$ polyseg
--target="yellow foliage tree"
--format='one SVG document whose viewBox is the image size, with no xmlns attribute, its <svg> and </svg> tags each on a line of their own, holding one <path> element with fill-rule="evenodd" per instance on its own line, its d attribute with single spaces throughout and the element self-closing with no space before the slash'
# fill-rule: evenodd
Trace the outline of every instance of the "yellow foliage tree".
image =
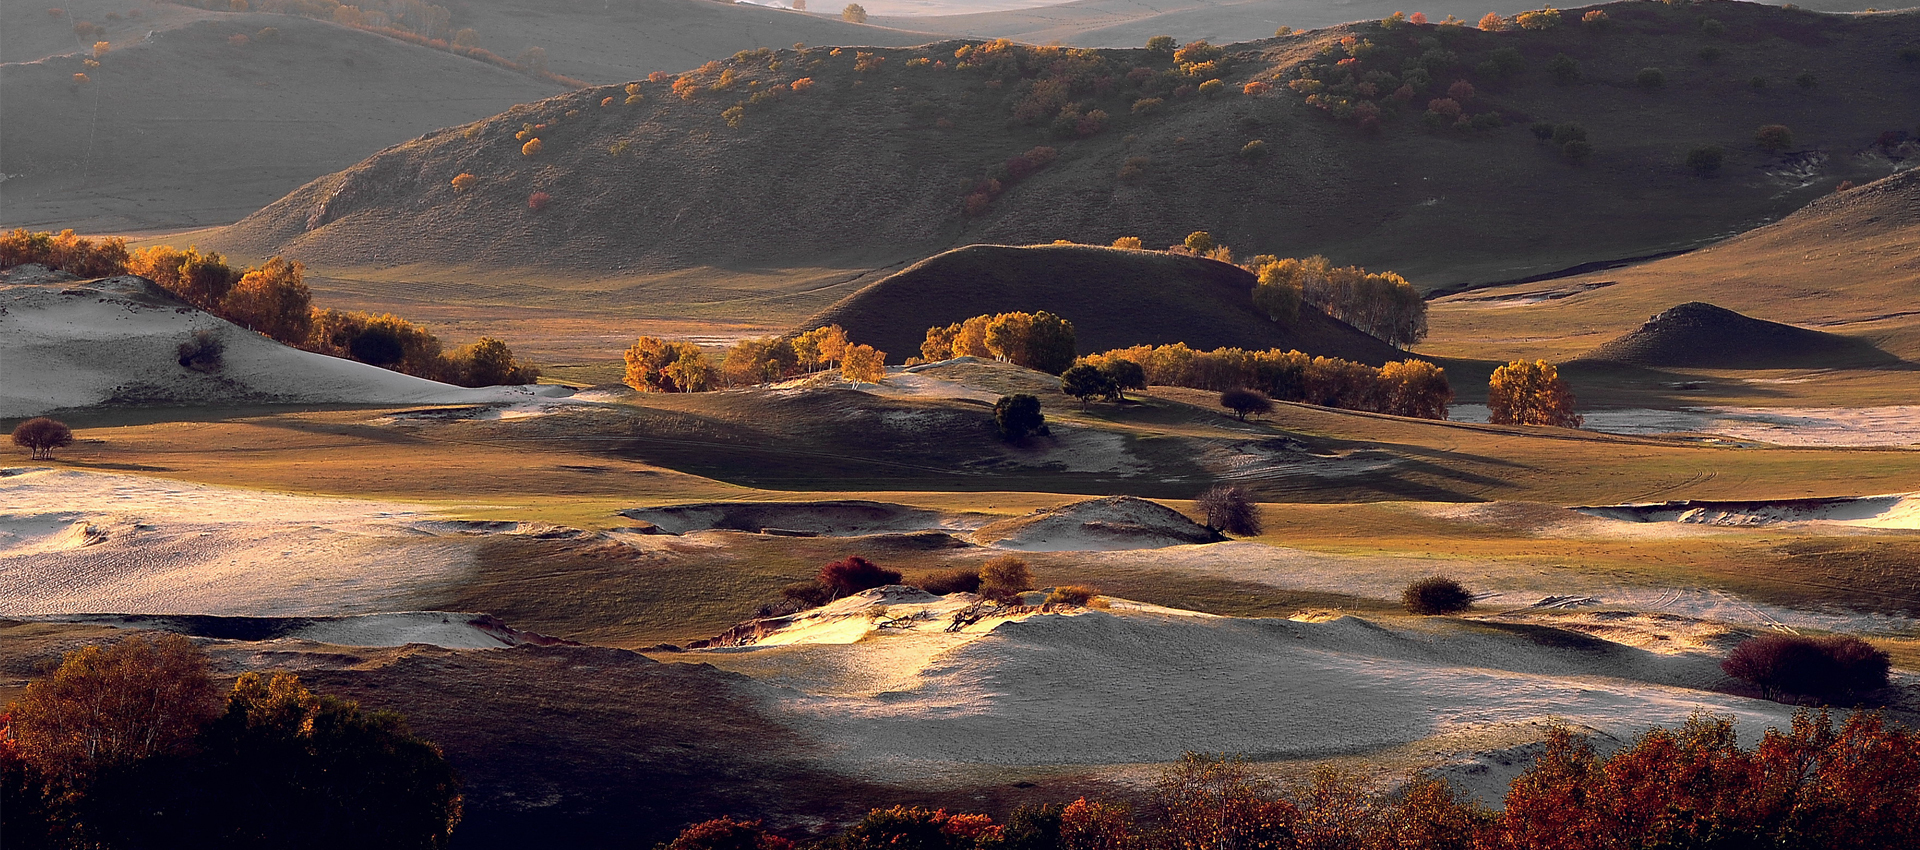
<svg viewBox="0 0 1920 850">
<path fill-rule="evenodd" d="M 843 10 L 841 16 L 845 21 L 855 23 L 865 23 L 868 18 L 868 11 L 858 4 L 848 4 Z"/>
<path fill-rule="evenodd" d="M 1396 415 L 1444 421 L 1447 417 L 1447 407 L 1454 395 L 1443 369 L 1429 362 L 1414 358 L 1387 364 L 1380 369 L 1380 380 L 1387 384 L 1386 412 Z"/>
<path fill-rule="evenodd" d="M 168 246 L 155 246 L 132 254 L 126 263 L 129 272 L 149 279 L 183 300 L 210 312 L 218 312 L 239 275 L 219 252 L 201 253 L 192 244 L 184 252 Z"/>
<path fill-rule="evenodd" d="M 477 183 L 477 177 L 470 173 L 464 172 L 451 179 L 450 183 L 453 189 L 457 192 L 463 192 L 470 188 Z"/>
<path fill-rule="evenodd" d="M 642 336 L 624 352 L 625 368 L 624 382 L 632 388 L 645 392 L 698 392 L 710 389 L 716 373 L 699 347 L 691 342 L 676 342 Z"/>
<path fill-rule="evenodd" d="M 1493 32 L 1505 31 L 1509 25 L 1507 20 L 1497 13 L 1490 12 L 1479 21 L 1478 26 L 1482 31 Z"/>
<path fill-rule="evenodd" d="M 819 328 L 800 334 L 794 339 L 793 346 L 801 366 L 808 368 L 829 368 L 843 358 L 848 342 L 845 331 L 837 324 Z"/>
<path fill-rule="evenodd" d="M 1490 379 L 1488 401 L 1491 422 L 1498 424 L 1539 425 L 1573 428 L 1579 428 L 1584 419 L 1574 411 L 1574 397 L 1554 366 L 1542 360 L 1532 362 L 1514 361 L 1497 369 Z"/>
<path fill-rule="evenodd" d="M 111 46 L 109 42 L 105 41 L 96 41 L 92 48 L 92 52 L 95 59 L 100 58 L 110 52 Z"/>
<path fill-rule="evenodd" d="M 539 153 L 543 147 L 543 143 L 539 138 L 535 137 L 530 139 L 522 146 L 521 151 L 524 156 L 533 156 Z"/>
<path fill-rule="evenodd" d="M 303 279 L 304 264 L 275 256 L 262 267 L 248 270 L 223 300 L 221 313 L 228 319 L 290 345 L 301 345 L 307 341 L 311 327 L 311 294 Z"/>
<path fill-rule="evenodd" d="M 1112 247 L 1121 249 L 1132 250 L 1141 250 L 1143 246 L 1142 238 L 1135 236 L 1119 237 L 1112 243 Z"/>
<path fill-rule="evenodd" d="M 846 346 L 842 359 L 841 371 L 843 378 L 857 385 L 863 383 L 879 384 L 885 378 L 885 353 L 877 350 L 867 345 L 861 344 Z"/>
<path fill-rule="evenodd" d="M 68 654 L 53 676 L 29 684 L 22 698 L 10 706 L 10 736 L 25 759 L 50 776 L 71 780 L 107 766 L 118 766 L 187 748 L 201 727 L 219 712 L 220 702 L 205 654 L 184 636 L 165 635 L 155 639 L 135 634 L 109 647 L 90 646 Z"/>
</svg>

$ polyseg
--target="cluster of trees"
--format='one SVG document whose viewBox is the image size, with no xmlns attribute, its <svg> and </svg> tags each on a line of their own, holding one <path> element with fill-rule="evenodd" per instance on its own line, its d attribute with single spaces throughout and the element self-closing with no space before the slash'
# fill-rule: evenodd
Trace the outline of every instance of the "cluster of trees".
<svg viewBox="0 0 1920 850">
<path fill-rule="evenodd" d="M 160 246 L 130 252 L 122 239 L 87 240 L 68 230 L 57 234 L 17 229 L 0 237 L 0 268 L 33 262 L 87 278 L 131 274 L 147 278 L 177 297 L 209 313 L 296 348 L 354 360 L 424 378 L 469 386 L 533 384 L 540 374 L 535 366 L 515 359 L 507 344 L 490 336 L 449 353 L 427 329 L 395 316 L 314 308 L 302 263 L 275 256 L 259 267 L 236 268 L 220 253 Z M 192 340 L 182 346 L 182 365 L 202 371 L 217 370 L 219 352 Z M 189 345 L 212 357 L 189 357 Z"/>
<path fill-rule="evenodd" d="M 1732 719 L 1698 715 L 1677 729 L 1652 729 L 1608 757 L 1599 756 L 1589 741 L 1561 724 L 1550 727 L 1543 754 L 1511 783 L 1499 812 L 1463 797 L 1441 779 L 1420 778 L 1384 792 L 1359 775 L 1322 765 L 1305 781 L 1285 786 L 1266 780 L 1242 759 L 1192 754 L 1165 770 L 1142 805 L 1086 799 L 1020 807 L 999 824 L 985 816 L 901 806 L 875 810 L 828 844 L 841 850 L 1302 850 L 1313 848 L 1368 850 L 1633 850 L 1637 848 L 1908 848 L 1920 844 L 1920 733 L 1889 726 L 1878 714 L 1858 712 L 1836 727 L 1828 715 L 1802 710 L 1787 730 L 1769 729 L 1754 748 L 1740 748 Z M 711 822 L 690 827 L 671 850 L 767 850 L 769 845 L 737 835 L 724 845 L 697 840 L 716 831 Z M 740 824 L 751 833 L 765 832 L 756 824 Z"/>
<path fill-rule="evenodd" d="M 1112 360 L 1098 366 L 1088 363 L 1077 364 L 1061 374 L 1061 392 L 1079 400 L 1083 408 L 1091 398 L 1099 397 L 1116 402 L 1125 402 L 1125 389 L 1146 389 L 1146 374 L 1138 364 L 1128 360 Z"/>
<path fill-rule="evenodd" d="M 11 433 L 11 441 L 16 446 L 28 449 L 32 460 L 48 460 L 52 458 L 53 451 L 71 445 L 74 438 L 71 429 L 65 423 L 46 417 L 35 417 L 19 423 Z"/>
<path fill-rule="evenodd" d="M 1297 316 L 1300 303 L 1310 304 L 1368 334 L 1396 346 L 1409 346 L 1424 339 L 1428 331 L 1426 302 L 1419 292 L 1399 274 L 1392 272 L 1371 273 L 1357 266 L 1333 267 L 1325 257 L 1279 258 L 1264 255 L 1253 258 L 1248 267 L 1258 276 L 1252 295 L 1254 305 L 1275 321 L 1288 322 Z"/>
<path fill-rule="evenodd" d="M 1409 359 L 1378 368 L 1337 358 L 1313 357 L 1297 351 L 1251 351 L 1227 347 L 1208 352 L 1195 351 L 1183 343 L 1161 346 L 1137 346 L 1083 357 L 1082 362 L 1103 369 L 1121 359 L 1141 366 L 1148 384 L 1220 391 L 1239 389 L 1256 389 L 1272 399 L 1430 419 L 1444 419 L 1453 394 L 1443 369 L 1425 361 Z"/>
<path fill-rule="evenodd" d="M 1490 413 L 1489 421 L 1495 424 L 1539 425 L 1572 428 L 1579 428 L 1584 418 L 1574 411 L 1574 396 L 1553 365 L 1543 361 L 1514 361 L 1496 369 L 1490 378 L 1488 400 Z"/>
<path fill-rule="evenodd" d="M 9 848 L 277 847 L 282 848 L 445 848 L 462 814 L 457 776 L 436 746 L 413 735 L 397 713 L 363 711 L 356 703 L 310 692 L 293 673 L 244 673 L 224 696 L 212 677 L 207 657 L 190 641 L 175 634 L 154 638 L 136 634 L 108 647 L 92 646 L 68 654 L 54 674 L 31 684 L 0 720 L 0 829 Z"/>
<path fill-rule="evenodd" d="M 643 336 L 625 351 L 625 384 L 643 392 L 698 392 L 763 384 L 837 368 L 844 379 L 856 383 L 877 383 L 884 379 L 886 353 L 863 344 L 851 344 L 841 326 L 829 325 L 789 337 L 744 339 L 728 349 L 717 368 L 697 344 Z"/>
<path fill-rule="evenodd" d="M 1016 312 L 975 316 L 959 323 L 929 328 L 921 347 L 921 358 L 930 362 L 961 356 L 991 357 L 1058 376 L 1074 364 L 1075 341 L 1073 324 L 1044 310 L 1032 313 Z"/>
</svg>

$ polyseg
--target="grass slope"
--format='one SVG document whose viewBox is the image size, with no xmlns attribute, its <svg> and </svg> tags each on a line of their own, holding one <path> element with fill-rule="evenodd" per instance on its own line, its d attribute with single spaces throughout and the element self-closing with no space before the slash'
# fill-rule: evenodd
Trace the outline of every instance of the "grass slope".
<svg viewBox="0 0 1920 850">
<path fill-rule="evenodd" d="M 1920 357 L 1920 171 L 1909 171 L 1844 192 L 1826 195 L 1780 221 L 1684 255 L 1620 269 L 1597 271 L 1562 279 L 1477 290 L 1435 300 L 1430 311 L 1431 335 L 1420 349 L 1425 354 L 1568 360 L 1638 326 L 1646 317 L 1709 293 L 1717 305 L 1759 319 L 1789 323 L 1849 337 L 1910 361 Z M 1914 403 L 1910 374 L 1901 371 L 1855 370 L 1819 376 L 1783 375 L 1766 389 L 1786 400 L 1817 390 L 1835 396 L 1815 403 L 1876 403 Z"/>
<path fill-rule="evenodd" d="M 907 65 L 913 58 L 951 60 L 955 44 L 872 52 L 886 63 L 858 72 L 856 52 L 780 51 L 769 60 L 733 62 L 738 88 L 683 100 L 655 84 L 631 107 L 617 87 L 579 91 L 402 146 L 300 188 L 214 240 L 241 253 L 292 252 L 316 263 L 346 266 L 417 263 L 534 268 L 583 275 L 629 274 L 706 265 L 749 267 L 881 265 L 966 243 L 1024 244 L 1064 237 L 1101 244 L 1127 234 L 1161 245 L 1203 228 L 1244 252 L 1325 253 L 1339 262 L 1400 269 L 1425 288 L 1506 280 L 1595 260 L 1687 247 L 1790 211 L 1846 176 L 1865 180 L 1889 169 L 1870 155 L 1876 139 L 1908 119 L 1900 105 L 1920 99 L 1920 73 L 1897 54 L 1920 35 L 1920 14 L 1836 16 L 1741 3 L 1689 5 L 1611 4 L 1615 28 L 1597 33 L 1569 23 L 1548 32 L 1456 32 L 1444 45 L 1460 60 L 1419 103 L 1461 78 L 1478 87 L 1474 109 L 1500 111 L 1508 126 L 1483 132 L 1427 130 L 1415 110 L 1390 117 L 1377 137 L 1331 120 L 1283 88 L 1265 97 L 1175 98 L 1161 114 L 1133 117 L 1127 84 L 1078 102 L 1114 115 L 1107 132 L 1071 142 L 1007 120 L 1022 83 L 995 88 L 974 72 Z M 1362 24 L 1237 46 L 1225 81 L 1231 93 L 1252 78 L 1279 78 L 1347 35 L 1372 39 L 1406 60 L 1430 30 Z M 1061 160 L 1008 190 L 979 219 L 962 216 L 961 196 L 1008 158 L 1042 142 L 1059 146 Z M 1582 123 L 1595 152 L 1576 166 L 1535 140 L 1526 125 L 1538 121 Z M 1690 148 L 1710 142 L 1731 149 L 1723 178 L 1700 181 L 1681 163 Z M 1750 140 L 1766 122 L 1795 126 L 1802 146 L 1788 158 L 1762 152 Z M 813 90 L 722 116 L 756 89 L 780 85 L 811 77 Z M 1521 51 L 1527 67 L 1505 80 L 1474 70 L 1498 47 Z M 1584 83 L 1555 85 L 1545 67 L 1560 52 L 1580 62 Z M 1139 50 L 1101 53 L 1117 71 L 1166 63 Z M 1664 67 L 1667 86 L 1650 92 L 1632 84 L 1638 70 Z M 543 123 L 541 153 L 524 156 L 516 131 Z M 1271 155 L 1253 162 L 1238 154 L 1248 140 L 1263 139 Z M 1700 22 L 1710 14 L 1727 28 L 1720 38 L 1703 36 Z M 481 182 L 457 194 L 447 181 L 465 171 Z M 1116 173 L 1133 158 L 1145 159 L 1132 181 Z M 1714 63 L 1695 56 L 1704 45 L 1724 50 Z M 550 195 L 544 210 L 528 209 L 533 192 Z M 1805 70 L 1817 83 L 1809 88 L 1791 82 Z"/>
<path fill-rule="evenodd" d="M 8 176 L 0 188 L 0 225 L 103 230 L 194 226 L 232 221 L 304 182 L 423 132 L 552 94 L 559 86 L 473 60 L 322 22 L 280 15 L 208 15 L 144 39 L 131 34 L 93 69 L 83 68 L 79 53 L 0 67 L 0 167 Z M 233 45 L 230 36 L 256 34 L 266 26 L 279 30 L 279 38 Z M 76 84 L 73 74 L 86 72 L 92 82 Z"/>
<path fill-rule="evenodd" d="M 1406 357 L 1404 353 L 1308 306 L 1292 323 L 1275 323 L 1250 305 L 1254 276 L 1237 266 L 1196 257 L 1075 245 L 1019 247 L 976 245 L 941 253 L 864 288 L 803 323 L 803 328 L 839 323 L 854 341 L 873 345 L 898 359 L 917 354 L 927 326 L 944 325 L 987 313 L 1046 310 L 1073 322 L 1079 351 L 1084 354 L 1141 344 L 1185 343 L 1202 350 L 1231 346 L 1255 350 L 1278 347 L 1377 364 Z"/>
</svg>

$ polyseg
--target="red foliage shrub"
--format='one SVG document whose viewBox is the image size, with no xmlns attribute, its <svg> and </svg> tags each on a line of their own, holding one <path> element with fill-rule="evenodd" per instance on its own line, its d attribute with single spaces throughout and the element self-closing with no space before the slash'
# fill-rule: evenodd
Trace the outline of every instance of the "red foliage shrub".
<svg viewBox="0 0 1920 850">
<path fill-rule="evenodd" d="M 1814 696 L 1833 696 L 1877 689 L 1886 686 L 1890 661 L 1887 654 L 1856 637 L 1838 635 L 1819 638 L 1777 634 L 1758 637 L 1742 642 L 1720 666 L 1730 675 L 1760 686 L 1770 692 Z"/>
<path fill-rule="evenodd" d="M 1471 100 L 1475 94 L 1475 87 L 1468 81 L 1463 79 L 1455 82 L 1448 88 L 1448 96 L 1454 100 L 1463 103 Z"/>
<path fill-rule="evenodd" d="M 1428 108 L 1429 112 L 1451 118 L 1458 118 L 1462 113 L 1462 108 L 1458 101 L 1450 98 L 1438 98 L 1430 101 Z"/>
<path fill-rule="evenodd" d="M 737 821 L 728 816 L 688 825 L 672 842 L 664 845 L 665 850 L 792 850 L 792 841 L 767 832 L 760 821 Z"/>
<path fill-rule="evenodd" d="M 528 205 L 529 209 L 537 212 L 543 210 L 549 205 L 551 198 L 549 193 L 542 191 L 536 191 L 529 196 L 528 201 Z"/>
<path fill-rule="evenodd" d="M 871 589 L 900 583 L 903 575 L 897 571 L 884 569 L 858 556 L 851 557 L 825 565 L 818 574 L 818 581 L 843 596 Z"/>
</svg>

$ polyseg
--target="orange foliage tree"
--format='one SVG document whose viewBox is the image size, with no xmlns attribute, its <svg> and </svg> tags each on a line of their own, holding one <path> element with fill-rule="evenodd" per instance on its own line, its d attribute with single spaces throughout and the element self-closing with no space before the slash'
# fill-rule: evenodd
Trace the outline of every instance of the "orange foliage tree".
<svg viewBox="0 0 1920 850">
<path fill-rule="evenodd" d="M 879 351 L 868 345 L 849 345 L 844 351 L 841 366 L 842 377 L 855 384 L 868 383 L 877 384 L 885 378 L 885 352 Z"/>
<path fill-rule="evenodd" d="M 310 291 L 303 279 L 304 264 L 275 256 L 261 267 L 247 270 L 222 301 L 222 315 L 237 324 L 243 325 L 289 345 L 301 345 L 307 342 L 312 323 Z"/>
<path fill-rule="evenodd" d="M 625 368 L 624 382 L 632 388 L 645 392 L 700 392 L 710 389 L 716 373 L 699 347 L 695 343 L 669 341 L 643 335 L 624 352 Z"/>
<path fill-rule="evenodd" d="M 1500 424 L 1539 425 L 1578 428 L 1584 419 L 1574 411 L 1574 397 L 1554 366 L 1542 360 L 1531 362 L 1513 361 L 1495 370 L 1490 379 L 1488 401 L 1491 423 Z"/>
</svg>

